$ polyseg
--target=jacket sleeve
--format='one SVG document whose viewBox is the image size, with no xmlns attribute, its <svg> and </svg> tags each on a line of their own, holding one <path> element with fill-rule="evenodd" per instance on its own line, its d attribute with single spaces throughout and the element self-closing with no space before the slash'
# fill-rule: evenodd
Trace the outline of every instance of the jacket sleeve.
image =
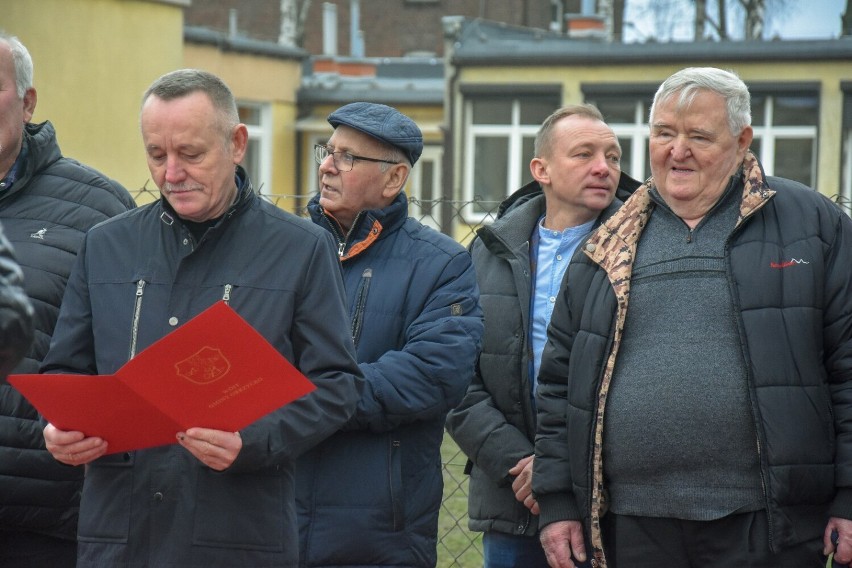
<svg viewBox="0 0 852 568">
<path fill-rule="evenodd" d="M 824 309 L 824 328 L 825 362 L 834 411 L 836 442 L 835 474 L 837 494 L 830 510 L 831 515 L 852 520 L 852 219 L 840 212 L 837 220 L 834 238 L 830 246 L 825 275 Z"/>
<path fill-rule="evenodd" d="M 87 253 L 90 232 L 84 238 L 80 246 L 64 291 L 59 314 L 51 340 L 50 347 L 41 364 L 39 373 L 98 374 L 92 328 L 92 310 L 86 277 L 88 258 Z"/>
<path fill-rule="evenodd" d="M 508 485 L 514 478 L 507 472 L 521 459 L 533 454 L 533 444 L 522 431 L 507 421 L 505 415 L 497 406 L 483 383 L 478 365 L 475 375 L 460 405 L 448 415 L 446 423 L 447 431 L 470 460 L 498 485 Z"/>
<path fill-rule="evenodd" d="M 293 346 L 295 362 L 300 371 L 314 383 L 316 389 L 307 395 L 285 406 L 251 425 L 241 432 L 244 444 L 238 458 L 228 471 L 235 473 L 273 465 L 282 458 L 295 458 L 340 429 L 353 416 L 363 384 L 363 380 L 355 358 L 355 351 L 349 331 L 344 287 L 340 268 L 330 234 L 326 234 L 319 240 L 303 276 L 302 295 L 292 322 Z"/>
<path fill-rule="evenodd" d="M 367 382 L 355 417 L 346 429 L 366 429 L 376 432 L 390 431 L 403 424 L 437 418 L 443 419 L 447 412 L 459 403 L 470 381 L 479 351 L 483 328 L 478 288 L 470 255 L 463 248 L 442 265 L 420 313 L 406 329 L 403 349 L 385 352 L 377 361 L 360 365 Z"/>
<path fill-rule="evenodd" d="M 445 428 L 468 458 L 497 485 L 508 485 L 514 478 L 507 473 L 521 459 L 533 454 L 533 444 L 526 434 L 507 420 L 506 416 L 491 393 L 493 389 L 510 388 L 504 381 L 510 379 L 514 369 L 508 368 L 498 376 L 483 377 L 481 366 L 477 364 L 472 381 L 460 404 L 448 414 Z M 488 252 L 481 240 L 477 239 L 472 248 L 472 255 L 481 282 L 490 275 L 487 264 L 494 261 L 492 253 Z M 508 330 L 490 329 L 489 334 L 512 333 Z"/>
<path fill-rule="evenodd" d="M 15 261 L 11 245 L 0 230 L 0 379 L 4 382 L 7 375 L 21 359 L 27 351 L 33 339 L 33 310 L 22 284 L 23 280 L 21 269 Z"/>
<path fill-rule="evenodd" d="M 569 436 L 567 418 L 569 362 L 576 334 L 571 310 L 570 291 L 564 284 L 570 277 L 573 262 L 566 276 L 551 318 L 538 376 L 538 387 L 536 392 L 537 428 L 535 443 L 535 460 L 533 466 L 533 492 L 540 506 L 540 523 L 541 527 L 553 522 L 563 520 L 580 520 L 582 515 L 572 491 L 571 470 L 569 462 Z"/>
</svg>

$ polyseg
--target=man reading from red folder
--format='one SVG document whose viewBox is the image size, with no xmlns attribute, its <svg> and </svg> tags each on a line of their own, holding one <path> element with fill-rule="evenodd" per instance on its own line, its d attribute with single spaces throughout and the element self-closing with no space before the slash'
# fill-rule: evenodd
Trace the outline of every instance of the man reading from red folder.
<svg viewBox="0 0 852 568">
<path fill-rule="evenodd" d="M 98 226 L 87 234 L 70 278 L 51 347 L 42 367 L 42 372 L 112 375 L 133 356 L 222 299 L 317 386 L 312 393 L 261 418 L 239 432 L 209 429 L 202 423 L 176 434 L 179 443 L 123 453 L 108 453 L 107 441 L 81 432 L 61 431 L 49 424 L 43 431 L 48 449 L 58 461 L 71 465 L 87 464 L 78 528 L 78 567 L 131 566 L 297 566 L 298 554 L 293 478 L 295 457 L 340 428 L 353 414 L 362 381 L 348 329 L 341 276 L 329 233 L 268 203 L 256 194 L 244 169 L 238 166 L 246 150 L 247 130 L 239 121 L 233 94 L 221 80 L 208 72 L 186 69 L 159 77 L 144 95 L 140 124 L 150 172 L 163 198 Z"/>
</svg>

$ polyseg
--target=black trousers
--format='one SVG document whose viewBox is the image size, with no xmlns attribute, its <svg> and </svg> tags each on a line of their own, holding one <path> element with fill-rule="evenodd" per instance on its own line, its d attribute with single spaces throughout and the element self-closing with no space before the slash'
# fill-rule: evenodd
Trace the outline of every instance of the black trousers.
<svg viewBox="0 0 852 568">
<path fill-rule="evenodd" d="M 609 513 L 602 518 L 602 533 L 607 564 L 611 568 L 824 568 L 826 559 L 822 554 L 822 539 L 818 538 L 774 554 L 769 550 L 767 520 L 764 510 L 733 515 L 713 521 L 692 521 L 668 518 L 639 517 Z"/>
</svg>

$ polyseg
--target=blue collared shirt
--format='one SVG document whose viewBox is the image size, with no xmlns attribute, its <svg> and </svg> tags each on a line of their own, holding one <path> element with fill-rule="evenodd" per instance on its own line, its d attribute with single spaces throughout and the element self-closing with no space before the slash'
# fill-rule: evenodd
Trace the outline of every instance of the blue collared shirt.
<svg viewBox="0 0 852 568">
<path fill-rule="evenodd" d="M 544 228 L 542 218 L 537 225 L 537 234 L 533 235 L 534 280 L 533 285 L 534 292 L 531 319 L 531 340 L 533 352 L 533 392 L 535 392 L 542 354 L 546 340 L 546 333 L 560 286 L 569 263 L 578 245 L 589 233 L 595 225 L 595 219 L 582 225 L 568 228 L 560 232 Z"/>
</svg>

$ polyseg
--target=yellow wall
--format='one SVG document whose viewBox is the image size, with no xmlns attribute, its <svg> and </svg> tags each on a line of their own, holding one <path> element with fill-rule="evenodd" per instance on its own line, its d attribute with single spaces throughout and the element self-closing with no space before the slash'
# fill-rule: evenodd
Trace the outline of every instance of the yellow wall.
<svg viewBox="0 0 852 568">
<path fill-rule="evenodd" d="M 215 46 L 187 43 L 184 48 L 184 62 L 186 67 L 203 69 L 219 76 L 231 89 L 237 99 L 243 101 L 271 103 L 272 127 L 272 188 L 264 188 L 264 194 L 296 194 L 296 146 L 295 123 L 297 111 L 296 95 L 301 79 L 301 61 L 294 59 L 285 59 L 221 51 Z M 283 202 L 281 207 L 288 208 Z"/>
<path fill-rule="evenodd" d="M 31 53 L 34 63 L 34 83 L 39 97 L 33 122 L 49 120 L 55 125 L 63 154 L 93 166 L 123 184 L 132 193 L 143 186 L 149 177 L 138 127 L 138 115 L 141 95 L 151 82 L 164 73 L 183 65 L 183 11 L 179 5 L 146 0 L 2 0 L 0 25 L 6 33 L 18 36 Z"/>
<path fill-rule="evenodd" d="M 767 62 L 747 63 L 721 61 L 701 62 L 701 66 L 711 66 L 734 70 L 745 82 L 770 82 L 781 86 L 786 82 L 816 82 L 821 84 L 820 97 L 820 115 L 818 132 L 817 190 L 826 195 L 834 197 L 839 191 L 842 140 L 841 142 L 842 106 L 843 94 L 840 88 L 841 81 L 852 81 L 852 65 L 845 61 L 807 62 Z M 516 85 L 547 82 L 562 85 L 564 104 L 583 102 L 581 84 L 634 83 L 648 83 L 656 86 L 684 65 L 649 64 L 645 65 L 550 67 L 537 66 L 494 68 L 462 68 L 458 82 L 462 84 L 505 84 L 508 78 Z M 455 91 L 456 115 L 455 139 L 462 135 L 461 108 L 464 99 Z M 456 176 L 460 175 L 461 156 L 456 155 Z"/>
</svg>

